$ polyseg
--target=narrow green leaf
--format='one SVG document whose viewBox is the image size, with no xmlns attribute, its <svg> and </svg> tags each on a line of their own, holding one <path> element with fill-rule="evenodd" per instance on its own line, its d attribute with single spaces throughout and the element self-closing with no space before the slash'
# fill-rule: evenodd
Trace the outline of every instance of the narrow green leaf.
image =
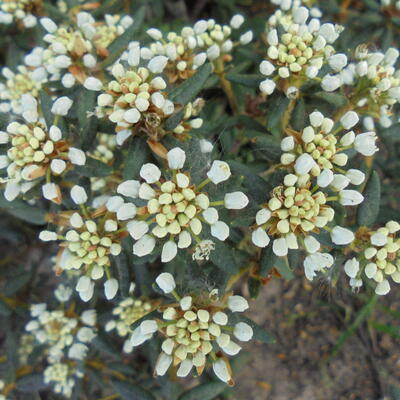
<svg viewBox="0 0 400 400">
<path fill-rule="evenodd" d="M 368 181 L 363 193 L 364 197 L 364 201 L 358 206 L 357 215 L 357 223 L 360 225 L 371 226 L 375 221 L 378 215 L 380 206 L 381 190 L 380 180 L 379 176 L 376 171 L 373 171 Z"/>
<path fill-rule="evenodd" d="M 130 141 L 128 151 L 126 158 L 126 162 L 123 171 L 123 179 L 125 180 L 138 178 L 139 173 L 140 169 L 145 162 L 149 155 L 149 149 L 147 145 L 146 141 L 144 137 L 133 137 Z"/>
<path fill-rule="evenodd" d="M 39 102 L 41 109 L 43 115 L 47 125 L 49 128 L 53 123 L 54 119 L 54 115 L 51 113 L 52 103 L 51 97 L 43 90 L 39 92 Z"/>
<path fill-rule="evenodd" d="M 125 400 L 154 400 L 156 399 L 152 393 L 135 384 L 113 380 L 112 385 L 115 391 Z"/>
<path fill-rule="evenodd" d="M 164 124 L 164 129 L 167 131 L 172 131 L 181 121 L 184 115 L 184 111 L 183 109 L 176 113 L 175 113 L 166 120 Z"/>
<path fill-rule="evenodd" d="M 345 342 L 348 338 L 354 334 L 361 324 L 368 316 L 372 311 L 375 305 L 378 300 L 378 295 L 374 294 L 369 300 L 357 313 L 356 317 L 349 327 L 339 337 L 330 355 L 330 358 L 334 357 L 338 353 Z"/>
<path fill-rule="evenodd" d="M 210 255 L 210 261 L 219 268 L 228 274 L 234 274 L 238 272 L 239 268 L 233 255 L 233 252 L 236 250 L 223 242 L 215 242 L 215 250 L 212 251 Z"/>
<path fill-rule="evenodd" d="M 116 347 L 114 343 L 110 340 L 108 336 L 104 335 L 100 332 L 93 340 L 91 343 L 93 347 L 100 351 L 102 353 L 110 355 L 119 359 L 121 358 L 121 353 L 120 349 Z"/>
<path fill-rule="evenodd" d="M 260 270 L 259 272 L 260 276 L 265 277 L 268 275 L 268 274 L 272 269 L 275 263 L 277 257 L 274 253 L 272 247 L 272 245 L 269 246 L 261 250 Z"/>
<path fill-rule="evenodd" d="M 232 82 L 251 88 L 258 88 L 260 83 L 264 78 L 262 75 L 258 74 L 244 74 L 230 73 L 226 75 L 226 79 Z"/>
<path fill-rule="evenodd" d="M 213 400 L 224 391 L 227 387 L 226 383 L 220 382 L 210 382 L 199 385 L 194 388 L 187 391 L 180 396 L 178 400 Z"/>
<path fill-rule="evenodd" d="M 41 225 L 45 224 L 46 211 L 38 207 L 40 206 L 31 206 L 22 200 L 21 199 L 17 199 L 11 202 L 7 201 L 4 197 L 4 193 L 0 193 L 0 209 L 2 208 L 6 210 L 10 214 L 33 225 Z"/>
<path fill-rule="evenodd" d="M 294 275 L 288 264 L 287 260 L 278 257 L 276 260 L 274 267 L 277 269 L 284 279 L 289 280 L 293 279 L 294 277 Z"/>
<path fill-rule="evenodd" d="M 93 177 L 106 177 L 111 175 L 113 171 L 112 167 L 96 159 L 89 157 L 87 157 L 85 165 L 81 166 L 76 166 L 73 171 L 77 172 L 81 176 L 90 178 Z"/>
<path fill-rule="evenodd" d="M 16 387 L 18 391 L 25 392 L 33 392 L 38 391 L 47 387 L 48 386 L 44 383 L 43 376 L 41 373 L 31 373 L 33 374 L 26 375 L 21 378 L 17 381 Z"/>
<path fill-rule="evenodd" d="M 4 301 L 0 299 L 0 315 L 7 316 L 11 314 L 12 310 Z"/>
<path fill-rule="evenodd" d="M 175 102 L 180 104 L 185 105 L 189 102 L 194 99 L 204 86 L 206 82 L 212 71 L 211 63 L 206 63 L 197 70 L 195 74 L 173 90 L 171 92 L 169 98 Z"/>
<path fill-rule="evenodd" d="M 81 143 L 84 150 L 88 150 L 91 146 L 92 147 L 97 133 L 98 119 L 94 115 L 88 116 L 88 113 L 93 112 L 96 106 L 97 93 L 83 88 L 79 94 L 79 100 L 77 103 L 77 114 L 79 122 Z"/>
<path fill-rule="evenodd" d="M 3 290 L 3 295 L 7 296 L 8 297 L 13 295 L 30 281 L 31 277 L 31 273 L 29 272 L 24 272 L 14 276 L 7 280 L 6 284 Z"/>
<path fill-rule="evenodd" d="M 342 107 L 346 105 L 347 104 L 347 100 L 345 96 L 339 93 L 318 92 L 314 94 L 314 97 L 323 100 L 331 105 L 335 106 L 336 107 Z"/>
<path fill-rule="evenodd" d="M 129 272 L 128 259 L 122 251 L 118 256 L 113 258 L 115 262 L 117 268 L 118 274 L 119 287 L 122 295 L 123 297 L 127 297 L 129 295 L 129 291 L 130 283 L 131 281 Z"/>
</svg>

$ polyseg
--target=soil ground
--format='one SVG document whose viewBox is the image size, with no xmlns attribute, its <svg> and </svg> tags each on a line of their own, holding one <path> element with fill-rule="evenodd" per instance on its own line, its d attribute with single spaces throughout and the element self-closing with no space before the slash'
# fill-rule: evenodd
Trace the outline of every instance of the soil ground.
<svg viewBox="0 0 400 400">
<path fill-rule="evenodd" d="M 253 302 L 247 315 L 270 332 L 276 339 L 276 343 L 271 345 L 249 343 L 246 347 L 251 359 L 237 376 L 236 400 L 369 400 L 396 399 L 392 392 L 400 382 L 399 340 L 388 334 L 379 332 L 364 322 L 344 343 L 335 356 L 331 353 L 340 336 L 355 319 L 354 309 L 360 308 L 363 304 L 349 293 L 341 293 L 324 284 L 315 282 L 311 284 L 300 277 L 288 282 L 275 278 L 264 288 L 257 300 Z M 386 299 L 381 299 L 368 318 L 371 326 L 372 321 L 379 323 L 387 322 L 398 326 L 399 320 L 380 311 L 383 304 L 390 307 L 392 311 L 400 308 L 399 295 L 393 290 Z M 396 326 L 394 336 L 400 331 Z"/>
</svg>

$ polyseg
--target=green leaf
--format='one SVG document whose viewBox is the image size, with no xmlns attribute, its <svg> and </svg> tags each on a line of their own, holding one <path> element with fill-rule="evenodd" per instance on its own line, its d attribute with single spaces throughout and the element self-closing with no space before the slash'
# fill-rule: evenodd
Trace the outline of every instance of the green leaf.
<svg viewBox="0 0 400 400">
<path fill-rule="evenodd" d="M 130 383 L 113 380 L 111 383 L 115 391 L 125 400 L 156 400 L 155 396 L 150 392 L 137 385 Z"/>
<path fill-rule="evenodd" d="M 226 75 L 226 79 L 232 82 L 237 83 L 244 86 L 252 88 L 258 88 L 260 83 L 264 78 L 262 75 L 258 74 L 245 74 L 229 73 Z"/>
<path fill-rule="evenodd" d="M 169 98 L 176 103 L 180 104 L 185 105 L 189 102 L 194 99 L 204 86 L 206 82 L 212 71 L 211 63 L 206 63 L 200 67 L 194 75 L 188 79 L 183 83 L 171 91 Z"/>
<path fill-rule="evenodd" d="M 116 266 L 118 273 L 119 288 L 120 288 L 122 296 L 126 298 L 129 294 L 129 289 L 131 280 L 130 277 L 129 271 L 128 260 L 123 251 L 119 255 L 113 258 L 113 261 L 115 261 Z"/>
<path fill-rule="evenodd" d="M 138 177 L 140 169 L 145 162 L 149 155 L 149 149 L 147 145 L 146 141 L 144 137 L 133 137 L 129 144 L 128 152 L 126 156 L 126 162 L 123 171 L 123 179 L 125 180 L 134 179 Z"/>
<path fill-rule="evenodd" d="M 29 272 L 24 272 L 14 276 L 7 280 L 6 284 L 3 290 L 3 295 L 4 295 L 8 297 L 13 295 L 14 294 L 23 287 L 30 281 L 31 277 L 31 273 Z"/>
<path fill-rule="evenodd" d="M 7 316 L 11 314 L 12 310 L 4 301 L 0 299 L 0 315 Z"/>
<path fill-rule="evenodd" d="M 364 201 L 358 206 L 357 215 L 357 223 L 360 225 L 371 226 L 375 221 L 378 215 L 380 206 L 381 190 L 380 180 L 379 176 L 376 171 L 373 171 L 368 181 L 363 193 L 364 197 Z"/>
<path fill-rule="evenodd" d="M 265 247 L 261 251 L 260 269 L 259 272 L 260 276 L 265 277 L 267 276 L 272 269 L 275 263 L 277 257 L 274 253 L 273 250 L 272 245 Z"/>
<path fill-rule="evenodd" d="M 93 347 L 100 351 L 102 353 L 110 355 L 119 359 L 121 358 L 121 353 L 120 349 L 116 347 L 114 343 L 109 339 L 109 337 L 101 333 L 99 333 L 93 340 L 91 343 Z"/>
<path fill-rule="evenodd" d="M 112 167 L 96 159 L 89 157 L 87 157 L 85 165 L 81 166 L 75 166 L 74 171 L 78 173 L 79 175 L 90 178 L 93 177 L 106 177 L 111 175 L 113 171 Z"/>
<path fill-rule="evenodd" d="M 314 94 L 314 97 L 325 101 L 329 104 L 339 108 L 345 106 L 348 102 L 345 96 L 339 93 L 318 92 Z"/>
<path fill-rule="evenodd" d="M 83 88 L 79 94 L 79 100 L 77 103 L 77 113 L 79 124 L 79 128 L 81 141 L 83 150 L 87 150 L 92 147 L 97 133 L 98 119 L 94 115 L 88 116 L 88 112 L 93 112 L 96 106 L 97 93 Z"/>
<path fill-rule="evenodd" d="M 47 125 L 49 127 L 54 124 L 53 123 L 54 119 L 54 115 L 51 112 L 52 105 L 53 103 L 50 96 L 43 90 L 39 92 L 39 102 L 41 109 L 42 112 Z"/>
<path fill-rule="evenodd" d="M 278 257 L 275 263 L 275 268 L 277 269 L 284 279 L 289 280 L 293 279 L 294 277 L 294 275 L 288 264 L 287 260 Z"/>
<path fill-rule="evenodd" d="M 13 200 L 12 202 L 7 201 L 4 197 L 4 193 L 0 193 L 0 207 L 6 210 L 10 214 L 33 225 L 45 225 L 46 210 L 41 209 L 37 206 L 31 206 L 22 200 L 20 199 Z"/>
<path fill-rule="evenodd" d="M 126 49 L 129 43 L 134 40 L 137 32 L 141 27 L 143 23 L 145 15 L 145 7 L 140 7 L 133 17 L 134 21 L 132 25 L 121 35 L 114 40 L 107 48 L 109 55 L 101 64 L 102 68 L 106 67 L 112 64 Z"/>
<path fill-rule="evenodd" d="M 215 244 L 215 249 L 211 252 L 210 257 L 210 261 L 219 268 L 228 274 L 235 274 L 238 272 L 239 268 L 233 255 L 235 249 L 227 245 L 226 243 L 217 241 Z"/>
<path fill-rule="evenodd" d="M 171 131 L 180 123 L 183 118 L 184 114 L 184 110 L 183 109 L 176 113 L 175 113 L 166 120 L 164 124 L 164 129 L 167 131 Z"/>
<path fill-rule="evenodd" d="M 208 383 L 200 384 L 194 388 L 187 391 L 180 396 L 178 400 L 213 400 L 224 391 L 227 387 L 226 383 L 220 382 L 210 382 Z"/>
<path fill-rule="evenodd" d="M 47 387 L 48 386 L 44 383 L 43 376 L 41 373 L 31 373 L 33 374 L 26 375 L 21 378 L 17 381 L 16 386 L 17 390 L 21 391 L 22 392 L 33 392 L 38 391 Z"/>
</svg>

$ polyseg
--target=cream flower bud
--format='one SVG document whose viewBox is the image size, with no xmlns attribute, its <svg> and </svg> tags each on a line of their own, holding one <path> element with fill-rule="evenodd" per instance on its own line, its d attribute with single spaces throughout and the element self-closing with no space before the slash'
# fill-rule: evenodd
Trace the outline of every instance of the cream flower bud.
<svg viewBox="0 0 400 400">
<path fill-rule="evenodd" d="M 66 169 L 66 165 L 65 161 L 58 159 L 53 159 L 50 164 L 51 171 L 55 174 L 59 175 L 60 174 Z"/>
<path fill-rule="evenodd" d="M 175 290 L 176 286 L 176 284 L 174 278 L 170 273 L 164 272 L 165 273 L 161 273 L 156 279 L 157 284 L 163 292 L 167 294 L 170 293 Z"/>
<path fill-rule="evenodd" d="M 167 157 L 168 163 L 170 169 L 175 169 L 175 170 L 183 168 L 186 159 L 186 155 L 184 151 L 180 148 L 179 147 L 175 147 L 167 153 Z"/>
<path fill-rule="evenodd" d="M 155 40 L 159 40 L 162 39 L 162 35 L 163 36 L 160 30 L 155 28 L 151 28 L 146 31 L 146 32 L 151 38 Z"/>
<path fill-rule="evenodd" d="M 166 84 L 165 80 L 161 77 L 156 77 L 152 79 L 151 84 L 154 88 L 158 90 L 162 90 L 166 88 Z"/>
<path fill-rule="evenodd" d="M 378 282 L 377 288 L 376 286 L 375 293 L 378 295 L 386 295 L 390 290 L 390 285 L 388 281 L 386 279 L 379 283 Z"/>
<path fill-rule="evenodd" d="M 247 300 L 243 297 L 238 295 L 234 295 L 229 297 L 228 298 L 228 307 L 231 311 L 236 312 L 243 312 L 249 308 L 249 306 Z"/>
<path fill-rule="evenodd" d="M 355 139 L 355 133 L 352 131 L 351 131 L 347 133 L 341 138 L 340 143 L 344 146 L 349 146 L 353 144 Z"/>
<path fill-rule="evenodd" d="M 310 171 L 316 164 L 313 158 L 307 153 L 303 153 L 301 156 L 296 159 L 295 163 L 294 168 L 297 174 L 302 175 L 309 173 Z"/>
<path fill-rule="evenodd" d="M 262 75 L 268 76 L 270 75 L 274 72 L 275 68 L 274 65 L 270 62 L 266 60 L 263 60 L 260 64 L 259 69 Z"/>
<path fill-rule="evenodd" d="M 333 172 L 329 169 L 324 169 L 317 178 L 317 184 L 322 188 L 324 188 L 330 185 L 332 182 L 334 178 L 334 176 Z"/>
<path fill-rule="evenodd" d="M 206 52 L 207 56 L 210 61 L 212 61 L 216 59 L 220 56 L 220 49 L 218 45 L 216 44 L 214 44 L 208 48 Z"/>
<path fill-rule="evenodd" d="M 351 278 L 355 278 L 356 277 L 359 270 L 359 264 L 358 260 L 354 257 L 351 259 L 346 261 L 345 265 L 344 266 L 345 273 Z"/>
<path fill-rule="evenodd" d="M 318 111 L 315 111 L 310 114 L 309 118 L 311 126 L 316 127 L 320 127 L 322 124 L 324 120 L 324 117 L 322 113 Z"/>
<path fill-rule="evenodd" d="M 157 182 L 160 178 L 161 176 L 161 172 L 159 168 L 155 165 L 151 163 L 147 163 L 142 166 L 140 170 L 140 176 L 149 184 Z"/>
<path fill-rule="evenodd" d="M 53 183 L 47 183 L 42 186 L 42 191 L 44 198 L 51 201 L 57 198 L 58 196 L 58 190 L 59 190 L 57 185 Z"/>
<path fill-rule="evenodd" d="M 171 261 L 177 254 L 177 246 L 175 242 L 173 241 L 167 241 L 163 246 L 161 257 L 161 261 L 165 263 Z"/>
<path fill-rule="evenodd" d="M 45 231 L 41 231 L 39 235 L 39 239 L 43 241 L 54 241 L 58 239 L 57 235 L 55 232 L 44 230 Z"/>
<path fill-rule="evenodd" d="M 54 102 L 52 106 L 51 111 L 54 115 L 66 116 L 73 103 L 71 99 L 65 96 L 59 98 Z"/>
<path fill-rule="evenodd" d="M 364 271 L 367 277 L 371 279 L 374 277 L 377 271 L 377 265 L 374 263 L 368 263 L 365 267 Z"/>
<path fill-rule="evenodd" d="M 341 85 L 341 79 L 337 76 L 333 76 L 328 74 L 322 79 L 321 84 L 322 89 L 327 92 L 332 92 L 339 88 Z"/>
<path fill-rule="evenodd" d="M 242 192 L 239 191 L 225 194 L 224 201 L 225 207 L 228 209 L 242 209 L 248 205 L 249 201 L 248 197 Z"/>
<path fill-rule="evenodd" d="M 86 161 L 86 157 L 85 153 L 82 150 L 72 147 L 71 146 L 68 152 L 68 157 L 71 162 L 76 165 L 85 165 Z"/>
<path fill-rule="evenodd" d="M 360 192 L 353 190 L 342 190 L 339 194 L 339 203 L 345 206 L 351 206 L 360 204 L 364 199 L 364 197 Z"/>
<path fill-rule="evenodd" d="M 74 185 L 71 190 L 70 194 L 72 199 L 77 205 L 86 203 L 88 198 L 88 197 L 85 190 L 82 186 L 76 185 Z"/>
<path fill-rule="evenodd" d="M 258 247 L 262 247 L 260 248 L 267 247 L 270 242 L 270 239 L 268 235 L 264 229 L 260 227 L 256 229 L 256 230 L 252 232 L 252 242 Z"/>
<path fill-rule="evenodd" d="M 114 298 L 118 290 L 119 285 L 117 280 L 113 278 L 108 280 L 104 283 L 104 289 L 107 300 L 110 300 Z"/>
<path fill-rule="evenodd" d="M 237 14 L 233 16 L 230 21 L 230 26 L 235 29 L 237 29 L 242 25 L 244 21 L 244 17 L 242 15 L 238 14 Z"/>
<path fill-rule="evenodd" d="M 348 229 L 339 226 L 335 226 L 332 230 L 330 234 L 333 242 L 334 243 L 338 245 L 345 245 L 349 244 L 353 241 L 355 237 L 353 232 Z"/>
<path fill-rule="evenodd" d="M 40 19 L 40 22 L 43 27 L 48 33 L 52 33 L 56 32 L 58 28 L 56 24 L 49 18 L 45 17 Z"/>
<path fill-rule="evenodd" d="M 112 104 L 113 100 L 113 98 L 110 94 L 104 93 L 102 94 L 100 94 L 97 99 L 97 103 L 100 107 L 104 107 Z"/>
<path fill-rule="evenodd" d="M 228 180 L 231 175 L 230 167 L 229 166 L 226 162 L 218 160 L 214 160 L 212 164 L 210 169 L 207 173 L 207 177 L 215 184 L 220 184 L 218 183 Z"/>
<path fill-rule="evenodd" d="M 265 79 L 260 83 L 259 88 L 261 92 L 267 95 L 271 95 L 274 92 L 276 85 L 274 81 L 270 79 Z"/>
<path fill-rule="evenodd" d="M 251 42 L 253 38 L 253 32 L 250 30 L 240 36 L 239 40 L 242 45 L 245 45 Z"/>
<path fill-rule="evenodd" d="M 284 151 L 290 151 L 294 149 L 295 142 L 293 136 L 288 136 L 284 138 L 283 138 L 281 142 L 281 150 Z"/>
<path fill-rule="evenodd" d="M 98 79 L 93 77 L 89 77 L 85 80 L 84 85 L 84 87 L 89 90 L 94 91 L 99 91 L 101 90 L 103 85 L 101 81 Z"/>
<path fill-rule="evenodd" d="M 149 61 L 148 65 L 148 69 L 153 73 L 162 73 L 164 69 L 168 62 L 168 58 L 164 56 L 158 55 L 160 56 L 156 56 Z"/>
<path fill-rule="evenodd" d="M 121 195 L 133 198 L 137 198 L 139 193 L 140 183 L 139 181 L 135 180 L 129 180 L 122 182 L 117 188 L 117 193 L 121 194 Z"/>
<path fill-rule="evenodd" d="M 350 129 L 355 126 L 358 122 L 359 121 L 359 117 L 357 113 L 353 111 L 349 111 L 341 117 L 340 121 L 342 125 L 345 129 Z"/>
<path fill-rule="evenodd" d="M 231 374 L 229 369 L 224 359 L 218 359 L 217 361 L 213 363 L 213 370 L 216 376 L 222 381 L 227 383 L 231 381 Z"/>
<path fill-rule="evenodd" d="M 338 72 L 342 70 L 347 64 L 347 56 L 344 54 L 335 54 L 331 56 L 330 56 L 328 60 L 329 66 L 336 72 Z"/>
<path fill-rule="evenodd" d="M 320 244 L 316 238 L 312 236 L 307 236 L 304 240 L 304 244 L 306 249 L 308 253 L 312 254 L 317 252 L 320 248 Z"/>
<path fill-rule="evenodd" d="M 288 245 L 285 238 L 278 238 L 273 241 L 273 250 L 274 254 L 280 257 L 282 256 L 286 256 L 288 252 Z"/>
<path fill-rule="evenodd" d="M 377 138 L 375 134 L 375 132 L 368 132 L 357 135 L 355 138 L 354 144 L 354 148 L 360 153 L 365 156 L 370 156 L 374 154 L 378 149 L 375 144 L 375 142 Z"/>
<path fill-rule="evenodd" d="M 346 174 L 346 177 L 350 180 L 351 184 L 355 185 L 359 185 L 364 182 L 365 178 L 365 174 L 361 171 L 356 169 L 349 169 Z"/>
<path fill-rule="evenodd" d="M 155 368 L 155 373 L 153 373 L 157 376 L 162 376 L 166 373 L 172 362 L 173 361 L 172 356 L 168 355 L 163 352 L 161 352 L 157 360 Z"/>
<path fill-rule="evenodd" d="M 133 218 L 136 214 L 136 207 L 134 204 L 130 203 L 125 203 L 118 208 L 117 213 L 117 219 L 123 221 Z"/>
<path fill-rule="evenodd" d="M 133 254 L 137 255 L 138 257 L 142 257 L 149 254 L 153 251 L 154 248 L 156 243 L 154 238 L 153 237 L 146 234 L 140 238 L 133 246 Z"/>
<path fill-rule="evenodd" d="M 253 336 L 253 330 L 251 326 L 244 322 L 240 322 L 235 325 L 233 333 L 236 338 L 241 341 L 249 341 Z"/>
</svg>

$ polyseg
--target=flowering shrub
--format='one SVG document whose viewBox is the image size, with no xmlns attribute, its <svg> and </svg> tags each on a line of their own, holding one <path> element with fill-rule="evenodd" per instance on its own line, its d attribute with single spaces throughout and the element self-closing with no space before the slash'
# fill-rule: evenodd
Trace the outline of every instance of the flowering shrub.
<svg viewBox="0 0 400 400">
<path fill-rule="evenodd" d="M 166 7 L 157 1 L 7 1 L 0 1 L 0 25 L 6 41 L 0 88 L 0 204 L 5 221 L 0 224 L 2 239 L 17 246 L 23 239 L 46 255 L 35 267 L 14 256 L 0 272 L 0 313 L 6 318 L 8 356 L 0 386 L 0 400 L 13 399 L 26 392 L 52 391 L 63 398 L 214 399 L 234 385 L 239 353 L 249 340 L 272 343 L 271 335 L 244 314 L 272 278 L 291 279 L 295 272 L 311 282 L 317 278 L 366 294 L 385 295 L 400 282 L 400 254 L 398 194 L 390 184 L 381 187 L 398 167 L 398 105 L 400 97 L 399 51 L 392 46 L 399 33 L 391 27 L 398 26 L 399 2 L 369 1 L 360 14 L 368 18 L 371 4 L 377 2 L 376 18 L 390 20 L 391 39 L 380 36 L 373 47 L 366 31 L 361 36 L 345 1 L 340 14 L 340 1 L 270 0 L 261 16 L 253 17 L 248 7 L 238 8 L 232 0 L 229 15 L 223 4 L 210 6 L 217 18 L 186 18 L 161 20 Z M 187 375 L 196 379 L 196 385 L 188 385 Z"/>
</svg>

